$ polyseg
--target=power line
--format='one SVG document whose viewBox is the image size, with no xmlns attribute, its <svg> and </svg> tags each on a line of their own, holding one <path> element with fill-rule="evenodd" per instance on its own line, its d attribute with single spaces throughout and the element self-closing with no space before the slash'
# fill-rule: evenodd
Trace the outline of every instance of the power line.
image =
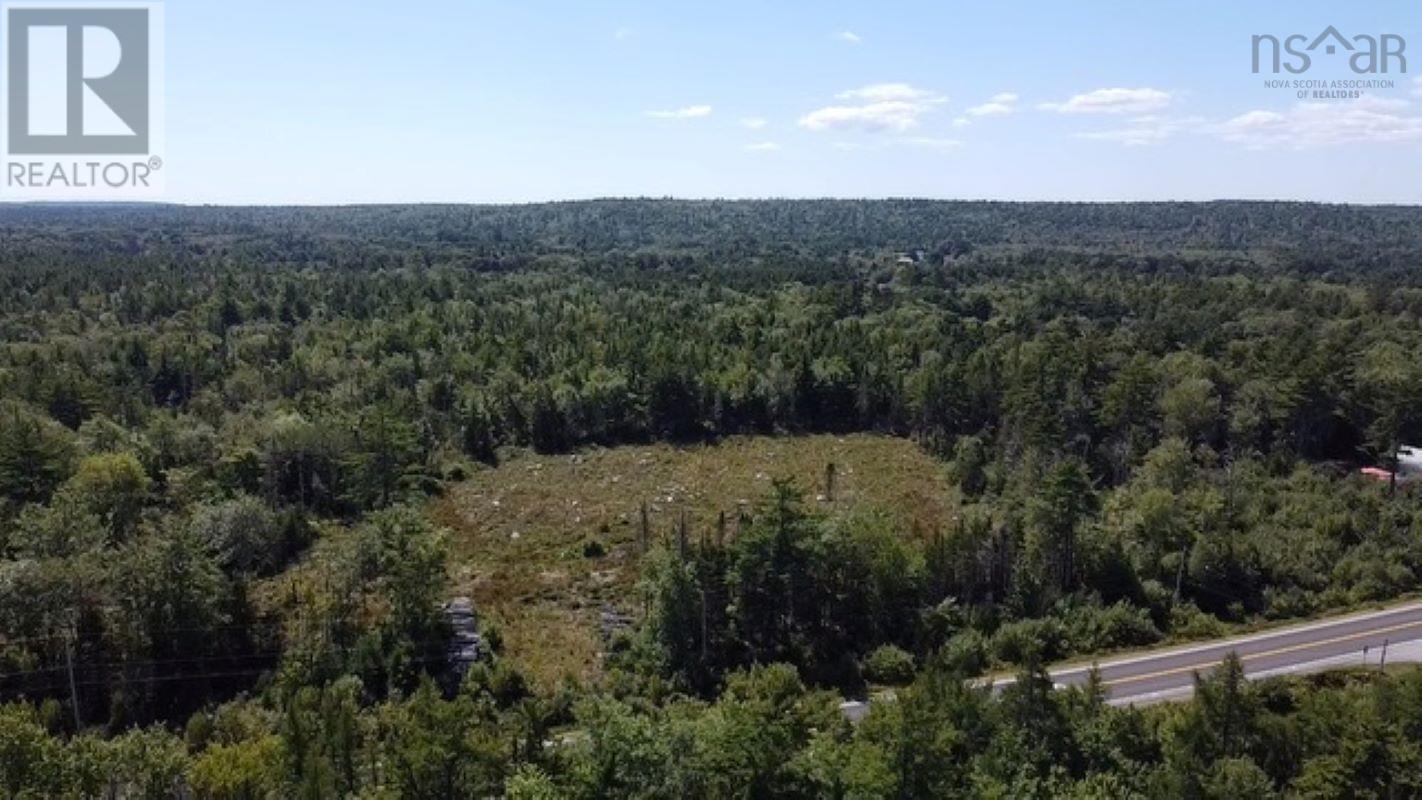
<svg viewBox="0 0 1422 800">
<path fill-rule="evenodd" d="M 30 675 L 39 674 L 66 670 L 66 666 L 56 666 L 54 667 L 16 671 L 4 673 L 0 673 L 0 679 L 16 677 L 22 677 Z"/>
<path fill-rule="evenodd" d="M 78 673 L 99 670 L 107 670 L 113 675 L 120 675 L 125 670 L 185 664 L 199 664 L 264 659 L 270 659 L 274 662 L 271 668 L 279 667 L 279 658 L 287 651 L 262 651 L 262 652 L 225 655 L 219 654 L 205 656 L 137 661 L 116 661 L 99 664 L 75 666 Z M 122 677 L 114 682 L 194 679 L 213 676 L 219 673 L 185 672 L 177 675 L 147 678 Z M 66 664 L 52 667 L 0 673 L 0 678 L 23 678 L 31 676 L 67 671 Z M 439 663 L 443 659 L 420 656 L 409 658 L 410 663 L 422 664 Z M 329 651 L 344 654 L 355 652 L 358 648 L 352 645 L 332 646 Z M 79 685 L 105 685 L 108 681 L 79 682 Z M 253 674 L 259 674 L 269 669 L 261 669 Z"/>
<path fill-rule="evenodd" d="M 102 662 L 106 666 L 113 668 L 126 668 L 149 667 L 188 663 L 203 663 L 215 661 L 247 660 L 279 657 L 285 651 L 273 650 L 248 653 L 239 653 L 227 655 L 220 654 L 166 659 L 154 659 L 138 661 L 118 661 Z M 62 671 L 66 669 L 63 665 L 50 667 L 0 673 L 0 679 L 11 678 L 20 678 L 31 675 Z M 80 667 L 82 669 L 94 667 Z"/>
<path fill-rule="evenodd" d="M 193 681 L 220 678 L 243 677 L 256 677 L 271 672 L 277 665 L 271 668 L 189 673 L 170 675 L 146 676 L 130 676 L 116 675 L 108 680 L 91 680 L 75 681 L 74 687 L 107 687 L 117 685 L 150 684 L 179 681 Z M 62 691 L 70 685 L 61 681 L 32 687 L 24 687 L 35 694 L 41 694 Z M 419 664 L 439 663 L 441 659 L 421 657 L 410 658 L 410 663 Z M 19 691 L 18 696 L 24 696 L 27 692 Z"/>
<path fill-rule="evenodd" d="M 236 630 L 271 629 L 284 627 L 285 623 L 279 622 L 254 622 L 241 625 L 202 627 L 164 628 L 148 630 L 148 634 L 199 633 L 212 633 Z M 69 635 L 62 633 L 38 636 L 7 638 L 0 640 L 0 647 L 30 642 L 65 640 Z"/>
</svg>

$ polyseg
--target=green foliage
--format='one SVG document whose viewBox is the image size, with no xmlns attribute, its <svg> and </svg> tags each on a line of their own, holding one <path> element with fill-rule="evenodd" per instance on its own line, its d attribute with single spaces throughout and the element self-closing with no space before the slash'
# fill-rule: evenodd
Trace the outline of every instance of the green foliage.
<svg viewBox="0 0 1422 800">
<path fill-rule="evenodd" d="M 56 503 L 73 503 L 100 518 L 106 527 L 110 543 L 121 543 L 128 540 L 136 530 L 152 482 L 136 457 L 128 453 L 102 453 L 86 457 L 80 461 L 74 475 L 59 488 Z"/>
<path fill-rule="evenodd" d="M 445 553 L 443 540 L 422 514 L 411 508 L 403 507 L 380 512 L 372 516 L 367 525 L 378 543 L 380 584 L 391 605 L 391 626 L 395 635 L 416 643 L 432 641 L 441 632 L 442 618 L 439 613 L 444 576 Z"/>
<path fill-rule="evenodd" d="M 987 486 L 987 477 L 986 470 L 989 463 L 988 451 L 982 439 L 976 436 L 965 436 L 960 438 L 954 446 L 953 455 L 953 467 L 956 478 L 964 495 L 968 497 L 975 497 L 983 493 Z"/>
<path fill-rule="evenodd" d="M 893 645 L 882 645 L 869 653 L 865 659 L 863 669 L 865 677 L 870 681 L 888 685 L 902 685 L 912 681 L 915 669 L 915 662 L 911 654 Z"/>
<path fill-rule="evenodd" d="M 71 435 L 57 423 L 15 402 L 0 403 L 0 487 L 0 496 L 16 504 L 46 501 L 73 468 L 74 446 Z"/>
<path fill-rule="evenodd" d="M 511 800 L 561 800 L 565 795 L 559 791 L 556 785 L 547 774 L 535 766 L 525 765 L 512 775 L 505 784 L 505 796 Z"/>
<path fill-rule="evenodd" d="M 452 702 L 441 701 L 432 684 L 426 682 L 419 687 L 407 703 L 388 703 L 379 710 L 376 723 L 380 729 L 378 757 L 387 769 L 382 781 L 401 798 L 433 798 L 484 796 L 497 792 L 504 775 L 507 756 L 497 730 L 480 724 L 478 709 L 467 697 L 458 697 Z"/>
<path fill-rule="evenodd" d="M 852 688 L 860 684 L 858 659 L 885 642 L 912 645 L 917 631 L 901 621 L 915 619 L 925 589 L 922 557 L 896 535 L 880 515 L 858 513 L 833 522 L 809 514 L 796 487 L 778 481 L 747 528 L 723 549 L 713 545 L 656 554 L 649 565 L 646 584 L 652 609 L 646 633 L 657 650 L 658 667 L 702 694 L 717 686 L 724 670 L 755 663 L 786 661 L 797 664 L 816 682 Z"/>
<path fill-rule="evenodd" d="M 1120 602 L 1104 608 L 1091 606 L 1071 609 L 1067 614 L 1067 623 L 1070 629 L 1070 639 L 1074 649 L 1080 652 L 1098 652 L 1133 647 L 1143 647 L 1157 642 L 1162 636 L 1145 609 Z"/>
<path fill-rule="evenodd" d="M 1264 702 L 1227 667 L 1186 707 L 1138 713 L 1103 709 L 1097 697 L 1055 693 L 1032 671 L 997 701 L 957 681 L 989 666 L 1217 633 L 1223 619 L 1285 618 L 1417 590 L 1422 579 L 1422 512 L 1415 492 L 1351 479 L 1361 453 L 1385 467 L 1422 434 L 1418 256 L 1422 219 L 1415 209 L 1263 203 L 1073 205 L 862 201 L 759 202 L 604 201 L 512 207 L 294 209 L 8 208 L 0 256 L 0 627 L 5 697 L 48 698 L 44 713 L 7 705 L 0 715 L 0 778 L 13 796 L 686 796 L 1410 796 L 1418 793 L 1416 681 L 1395 678 Z M 457 697 L 441 698 L 423 679 L 443 667 L 446 552 L 439 532 L 415 504 L 503 453 L 758 434 L 871 430 L 909 436 L 952 465 L 960 514 L 901 530 L 840 492 L 821 509 L 781 483 L 728 542 L 694 535 L 650 557 L 642 574 L 648 617 L 607 682 L 623 694 L 580 703 L 575 731 L 548 730 L 560 712 L 503 659 L 474 668 Z M 809 686 L 860 688 L 861 678 L 903 680 L 912 662 L 923 666 L 897 702 L 851 731 Z M 636 569 L 615 532 L 571 531 L 610 571 Z M 191 718 L 191 748 L 164 730 L 133 725 Z M 73 658 L 78 706 L 55 679 Z M 899 269 L 891 253 L 922 248 L 924 262 Z M 252 699 L 192 714 L 246 692 Z"/>
<path fill-rule="evenodd" d="M 1272 779 L 1258 765 L 1246 758 L 1232 758 L 1216 761 L 1202 786 L 1202 796 L 1211 800 L 1232 800 L 1236 798 L 1269 798 L 1277 795 Z"/>
<path fill-rule="evenodd" d="M 524 701 L 501 711 L 473 690 L 444 699 L 426 682 L 408 696 L 368 705 L 356 680 L 300 691 L 281 709 L 243 701 L 221 707 L 185 739 L 161 728 L 136 729 L 110 739 L 87 734 L 65 737 L 45 713 L 18 703 L 0 706 L 0 788 L 15 797 L 81 796 L 168 797 L 186 793 L 215 798 L 360 796 L 423 797 L 845 797 L 997 796 L 1234 798 L 1239 797 L 1396 797 L 1416 794 L 1422 755 L 1413 735 L 1422 728 L 1422 671 L 1245 684 L 1239 662 L 1231 658 L 1198 683 L 1192 700 L 1140 709 L 1105 705 L 1099 686 L 1057 691 L 1041 669 L 1028 669 L 995 694 L 932 662 L 891 699 L 880 699 L 859 725 L 848 724 L 836 707 L 837 696 L 809 689 L 787 664 L 728 673 L 723 690 L 714 700 L 625 701 L 592 692 L 577 702 L 572 728 L 553 734 L 543 701 Z"/>
<path fill-rule="evenodd" d="M 372 514 L 367 521 L 332 538 L 307 570 L 292 575 L 283 596 L 286 638 L 279 682 L 285 692 L 335 680 L 344 675 L 355 674 L 379 696 L 392 689 L 412 690 L 426 671 L 422 666 L 436 664 L 448 631 L 440 607 L 446 587 L 446 552 L 442 533 L 420 512 L 407 506 L 396 506 Z"/>
<path fill-rule="evenodd" d="M 421 465 L 424 449 L 419 441 L 417 428 L 400 411 L 382 406 L 376 406 L 364 412 L 356 423 L 354 440 L 343 464 L 347 498 L 356 508 L 381 508 L 423 487 Z"/>
<path fill-rule="evenodd" d="M 10 547 L 16 555 L 26 558 L 65 558 L 103 549 L 109 542 L 108 531 L 98 515 L 92 512 L 86 503 L 82 503 L 69 496 L 45 506 L 34 504 L 24 507 L 15 522 L 9 540 Z"/>
<path fill-rule="evenodd" d="M 1358 392 L 1377 413 L 1367 431 L 1369 444 L 1381 456 L 1390 460 L 1394 459 L 1405 432 L 1413 430 L 1422 422 L 1422 372 L 1412 351 L 1396 341 L 1380 341 L 1364 351 L 1355 371 Z"/>
<path fill-rule="evenodd" d="M 1059 659 L 1069 652 L 1068 634 L 1065 624 L 1054 618 L 1022 620 L 1005 624 L 992 635 L 990 646 L 993 654 L 999 661 L 1018 664 L 1043 663 Z"/>
<path fill-rule="evenodd" d="M 214 745 L 206 749 L 195 759 L 187 774 L 188 783 L 198 796 L 215 800 L 240 800 L 247 798 L 278 796 L 287 785 L 285 768 L 286 756 L 283 740 L 274 734 L 229 745 Z"/>
<path fill-rule="evenodd" d="M 194 510 L 190 525 L 194 536 L 204 543 L 214 553 L 226 572 L 248 575 L 268 575 L 284 562 L 288 549 L 282 522 L 277 515 L 258 499 L 248 496 L 243 496 L 222 503 L 200 506 Z"/>
<path fill-rule="evenodd" d="M 17 705 L 9 705 L 0 710 L 0 785 L 8 794 L 38 796 L 58 794 L 62 785 L 65 754 L 61 743 L 50 736 L 49 732 L 40 725 L 32 709 Z"/>
</svg>

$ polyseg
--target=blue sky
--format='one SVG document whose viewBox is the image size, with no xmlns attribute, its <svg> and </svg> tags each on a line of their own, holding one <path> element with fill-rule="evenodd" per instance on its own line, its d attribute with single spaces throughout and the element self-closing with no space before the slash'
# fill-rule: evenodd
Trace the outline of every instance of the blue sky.
<svg viewBox="0 0 1422 800">
<path fill-rule="evenodd" d="M 1414 0 L 1357 4 L 1310 2 L 676 2 L 490 2 L 486 0 L 424 0 L 418 3 L 171 0 L 166 5 L 167 200 L 222 203 L 495 202 L 638 195 L 694 197 L 916 196 L 954 198 L 1121 200 L 1149 199 L 1286 198 L 1352 202 L 1422 203 L 1422 6 Z M 1250 34 L 1315 34 L 1331 23 L 1347 34 L 1400 33 L 1416 48 L 1395 89 L 1367 91 L 1361 99 L 1300 102 L 1291 90 L 1270 90 L 1250 68 Z M 1342 64 L 1327 61 L 1299 78 L 1354 78 Z"/>
</svg>

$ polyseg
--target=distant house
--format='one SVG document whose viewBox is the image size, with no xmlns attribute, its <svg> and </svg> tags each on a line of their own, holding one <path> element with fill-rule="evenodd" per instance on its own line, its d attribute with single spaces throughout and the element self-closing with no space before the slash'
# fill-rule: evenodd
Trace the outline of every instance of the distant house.
<svg viewBox="0 0 1422 800">
<path fill-rule="evenodd" d="M 896 253 L 896 264 L 901 265 L 910 265 L 922 262 L 925 254 L 923 250 L 919 249 L 917 250 L 900 252 Z"/>
<path fill-rule="evenodd" d="M 1399 448 L 1397 459 L 1397 483 L 1406 483 L 1422 477 L 1422 447 L 1408 446 L 1403 446 Z M 1359 472 L 1366 477 L 1383 482 L 1392 482 L 1393 476 L 1391 471 L 1377 467 L 1364 467 Z"/>
<path fill-rule="evenodd" d="M 1400 480 L 1411 480 L 1422 476 L 1422 448 L 1411 446 L 1404 446 L 1399 449 L 1398 458 L 1398 474 Z"/>
</svg>

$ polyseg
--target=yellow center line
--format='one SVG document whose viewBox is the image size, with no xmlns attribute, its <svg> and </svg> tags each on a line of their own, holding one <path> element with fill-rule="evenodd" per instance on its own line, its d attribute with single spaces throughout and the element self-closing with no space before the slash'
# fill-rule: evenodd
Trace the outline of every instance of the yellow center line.
<svg viewBox="0 0 1422 800">
<path fill-rule="evenodd" d="M 1410 628 L 1422 627 L 1422 620 L 1418 620 L 1346 635 L 1289 646 L 1240 656 L 1241 660 L 1245 662 L 1262 658 L 1353 640 L 1366 638 Z M 1219 660 L 1143 674 L 1102 681 L 1107 686 L 1137 682 L 1162 677 L 1210 669 L 1218 666 Z"/>
</svg>

